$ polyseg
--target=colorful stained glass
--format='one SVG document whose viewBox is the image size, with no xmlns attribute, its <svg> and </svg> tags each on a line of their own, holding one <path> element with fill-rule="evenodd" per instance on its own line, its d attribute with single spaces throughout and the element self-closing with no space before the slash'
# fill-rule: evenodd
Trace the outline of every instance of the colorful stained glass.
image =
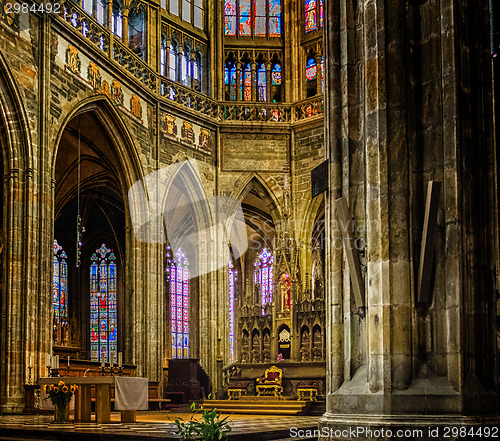
<svg viewBox="0 0 500 441">
<path fill-rule="evenodd" d="M 306 33 L 317 29 L 316 12 L 316 0 L 305 0 L 305 31 Z"/>
<path fill-rule="evenodd" d="M 282 81 L 281 65 L 278 63 L 277 63 L 273 66 L 272 73 L 272 85 L 281 85 Z"/>
<path fill-rule="evenodd" d="M 234 309 L 235 295 L 235 288 L 237 277 L 237 271 L 233 269 L 233 264 L 230 260 L 228 264 L 229 276 L 229 343 L 230 357 L 229 362 L 232 363 L 236 361 L 235 356 L 235 313 Z"/>
<path fill-rule="evenodd" d="M 244 36 L 251 36 L 251 0 L 239 0 L 239 35 Z"/>
<path fill-rule="evenodd" d="M 281 37 L 281 0 L 269 0 L 269 37 Z"/>
<path fill-rule="evenodd" d="M 254 264 L 254 282 L 259 289 L 262 308 L 262 315 L 265 315 L 265 305 L 271 303 L 273 299 L 273 266 L 274 258 L 270 251 L 264 248 L 258 257 Z"/>
<path fill-rule="evenodd" d="M 225 0 L 224 11 L 225 20 L 224 21 L 225 25 L 224 30 L 225 28 L 225 35 L 235 36 L 237 30 L 236 23 L 237 17 L 236 0 Z"/>
<path fill-rule="evenodd" d="M 171 339 L 172 358 L 189 358 L 189 272 L 187 259 L 183 251 L 179 248 L 174 256 L 169 245 L 166 252 L 167 259 L 167 266 L 166 270 L 169 283 L 170 303 Z"/>
<path fill-rule="evenodd" d="M 226 64 L 225 75 L 225 84 L 228 89 L 229 87 L 229 99 L 233 101 L 236 100 L 236 66 L 232 63 L 227 65 Z"/>
<path fill-rule="evenodd" d="M 250 101 L 251 99 L 251 92 L 252 88 L 251 77 L 251 68 L 250 64 L 247 64 L 245 68 L 241 70 L 241 99 L 245 101 Z"/>
<path fill-rule="evenodd" d="M 324 93 L 324 56 L 322 56 L 321 61 L 321 93 Z"/>
<path fill-rule="evenodd" d="M 320 5 L 319 18 L 319 26 L 322 27 L 323 27 L 323 0 L 319 0 Z"/>
<path fill-rule="evenodd" d="M 116 259 L 112 250 L 108 248 L 104 243 L 91 257 L 90 278 L 90 335 L 91 361 L 99 361 L 103 359 L 108 362 L 111 351 L 117 354 L 117 274 Z"/>
<path fill-rule="evenodd" d="M 169 56 L 169 79 L 173 81 L 176 81 L 177 77 L 177 54 L 175 46 L 172 44 L 170 45 Z"/>
<path fill-rule="evenodd" d="M 64 250 L 54 238 L 53 247 L 53 315 L 53 338 L 54 344 L 62 345 L 67 342 L 68 320 L 68 273 L 67 256 Z"/>
<path fill-rule="evenodd" d="M 254 36 L 266 36 L 266 0 L 253 0 L 254 4 L 254 13 L 255 19 Z"/>
<path fill-rule="evenodd" d="M 258 67 L 257 74 L 256 82 L 257 90 L 257 101 L 267 101 L 267 76 L 266 67 L 264 63 L 263 63 Z"/>
<path fill-rule="evenodd" d="M 306 77 L 308 81 L 311 81 L 315 79 L 317 74 L 317 66 L 315 61 L 312 57 L 307 60 L 306 69 Z"/>
</svg>

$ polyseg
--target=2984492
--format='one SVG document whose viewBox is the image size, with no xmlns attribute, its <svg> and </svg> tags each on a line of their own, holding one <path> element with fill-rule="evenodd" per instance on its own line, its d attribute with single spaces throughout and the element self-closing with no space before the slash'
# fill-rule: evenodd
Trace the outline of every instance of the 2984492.
<svg viewBox="0 0 500 441">
<path fill-rule="evenodd" d="M 56 2 L 43 2 L 39 4 L 31 3 L 23 3 L 12 2 L 4 4 L 4 10 L 6 14 L 10 14 L 15 13 L 15 14 L 32 12 L 33 13 L 59 13 L 61 8 L 61 4 Z"/>
</svg>

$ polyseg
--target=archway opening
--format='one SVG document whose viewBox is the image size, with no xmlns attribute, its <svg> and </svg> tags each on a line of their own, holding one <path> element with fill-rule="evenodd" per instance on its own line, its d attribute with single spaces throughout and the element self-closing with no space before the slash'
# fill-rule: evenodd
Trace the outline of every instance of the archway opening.
<svg viewBox="0 0 500 441">
<path fill-rule="evenodd" d="M 95 111 L 88 111 L 72 118 L 63 131 L 58 149 L 55 167 L 55 194 L 54 238 L 66 254 L 67 272 L 65 281 L 57 272 L 54 258 L 53 301 L 66 297 L 67 309 L 66 322 L 63 314 L 56 320 L 57 308 L 53 307 L 53 326 L 54 352 L 71 353 L 82 359 L 98 361 L 104 358 L 107 362 L 112 352 L 122 351 L 124 297 L 125 237 L 125 204 L 123 194 L 123 177 L 119 175 L 122 168 L 111 138 Z M 66 293 L 61 295 L 62 288 L 66 288 Z M 59 300 L 58 307 L 65 308 Z"/>
</svg>

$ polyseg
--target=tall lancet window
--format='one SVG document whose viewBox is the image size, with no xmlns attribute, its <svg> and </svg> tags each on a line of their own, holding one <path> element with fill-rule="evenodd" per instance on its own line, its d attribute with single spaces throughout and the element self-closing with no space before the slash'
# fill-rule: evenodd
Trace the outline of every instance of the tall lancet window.
<svg viewBox="0 0 500 441">
<path fill-rule="evenodd" d="M 273 255 L 265 247 L 258 257 L 254 264 L 254 284 L 259 287 L 262 310 L 262 315 L 265 315 L 265 305 L 272 302 L 273 294 Z"/>
<path fill-rule="evenodd" d="M 313 31 L 318 30 L 323 27 L 323 0 L 305 0 L 305 33 Z"/>
<path fill-rule="evenodd" d="M 55 345 L 64 345 L 67 341 L 68 336 L 67 332 L 68 322 L 68 273 L 67 256 L 64 250 L 54 238 L 53 247 L 53 332 L 53 340 Z"/>
<path fill-rule="evenodd" d="M 189 358 L 189 263 L 184 253 L 180 247 L 173 256 L 170 247 L 167 247 L 167 274 L 170 287 L 171 334 L 172 342 L 172 358 Z"/>
<path fill-rule="evenodd" d="M 107 248 L 104 243 L 91 257 L 90 278 L 90 326 L 91 360 L 96 361 L 104 360 L 109 361 L 110 352 L 117 353 L 117 270 L 116 259 L 111 249 Z"/>
<path fill-rule="evenodd" d="M 232 261 L 229 261 L 228 265 L 229 287 L 229 347 L 230 353 L 229 362 L 232 363 L 236 361 L 235 356 L 235 351 L 234 347 L 235 339 L 235 334 L 234 330 L 235 326 L 235 295 L 237 275 L 237 271 L 234 269 Z"/>
</svg>

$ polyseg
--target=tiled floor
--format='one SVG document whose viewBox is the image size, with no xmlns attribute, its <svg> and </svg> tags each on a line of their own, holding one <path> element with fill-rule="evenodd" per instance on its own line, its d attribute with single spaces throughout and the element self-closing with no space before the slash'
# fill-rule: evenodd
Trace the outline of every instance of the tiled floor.
<svg viewBox="0 0 500 441">
<path fill-rule="evenodd" d="M 174 421 L 177 417 L 190 420 L 191 414 L 177 414 L 169 412 L 138 412 L 137 423 L 130 423 L 122 424 L 118 413 L 112 413 L 112 420 L 111 424 L 77 423 L 71 421 L 67 424 L 56 424 L 52 422 L 54 416 L 40 415 L 6 415 L 0 416 L 0 439 L 8 439 L 9 434 L 17 439 L 37 439 L 37 434 L 45 439 L 97 439 L 138 439 L 142 438 L 150 441 L 154 439 L 177 439 Z M 287 438 L 291 427 L 304 428 L 317 426 L 318 417 L 304 416 L 295 417 L 235 415 L 228 417 L 232 430 L 230 436 L 231 440 L 238 440 L 251 439 L 255 441 L 259 439 L 270 439 Z"/>
</svg>

